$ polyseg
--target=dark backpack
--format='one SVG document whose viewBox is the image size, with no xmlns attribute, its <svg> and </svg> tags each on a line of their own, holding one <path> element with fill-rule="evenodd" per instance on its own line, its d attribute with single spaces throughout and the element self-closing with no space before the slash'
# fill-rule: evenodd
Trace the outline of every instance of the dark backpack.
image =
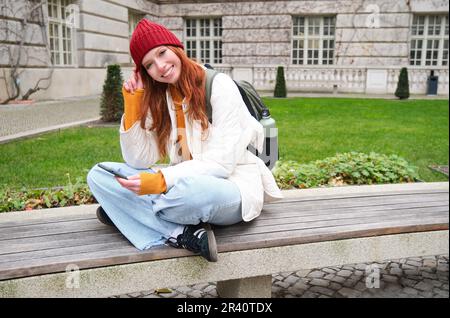
<svg viewBox="0 0 450 318">
<path fill-rule="evenodd" d="M 266 165 L 271 169 L 274 167 L 275 163 L 278 159 L 278 136 L 275 125 L 275 121 L 271 118 L 269 110 L 263 102 L 253 86 L 249 83 L 245 81 L 234 81 L 250 114 L 262 124 L 264 128 L 265 140 L 262 153 L 260 153 L 253 147 L 250 144 L 247 149 L 263 160 Z M 209 64 L 205 64 L 206 70 L 206 110 L 209 122 L 212 123 L 212 107 L 210 102 L 212 91 L 212 85 L 214 78 L 219 72 L 213 69 Z M 267 126 L 268 123 L 270 127 Z"/>
</svg>

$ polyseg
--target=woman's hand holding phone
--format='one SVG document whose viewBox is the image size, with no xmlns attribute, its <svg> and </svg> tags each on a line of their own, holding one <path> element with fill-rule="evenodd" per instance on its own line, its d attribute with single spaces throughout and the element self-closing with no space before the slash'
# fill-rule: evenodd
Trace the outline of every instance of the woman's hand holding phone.
<svg viewBox="0 0 450 318">
<path fill-rule="evenodd" d="M 110 173 L 114 175 L 114 177 L 121 185 L 123 187 L 137 194 L 139 194 L 141 186 L 141 184 L 140 175 L 127 176 L 125 175 L 120 171 L 115 169 L 107 164 L 99 163 L 98 166 L 99 167 Z"/>
<path fill-rule="evenodd" d="M 121 185 L 123 187 L 139 195 L 141 186 L 141 182 L 140 177 L 139 175 L 135 175 L 131 176 L 128 176 L 128 179 L 118 178 L 120 177 L 115 177 L 115 178 Z"/>
<path fill-rule="evenodd" d="M 135 90 L 144 88 L 142 80 L 140 73 L 136 71 L 136 68 L 132 73 L 129 79 L 124 82 L 123 86 L 126 91 L 133 94 Z"/>
</svg>

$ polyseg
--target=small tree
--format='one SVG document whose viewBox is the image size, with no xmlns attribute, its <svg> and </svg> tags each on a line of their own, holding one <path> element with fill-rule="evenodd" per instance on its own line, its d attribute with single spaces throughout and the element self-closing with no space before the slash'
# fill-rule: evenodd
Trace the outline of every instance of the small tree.
<svg viewBox="0 0 450 318">
<path fill-rule="evenodd" d="M 275 88 L 274 93 L 274 97 L 283 97 L 283 98 L 287 96 L 286 86 L 284 74 L 284 70 L 283 66 L 279 66 L 277 69 L 276 85 Z"/>
<path fill-rule="evenodd" d="M 410 95 L 409 90 L 409 83 L 407 69 L 406 67 L 402 68 L 400 73 L 396 91 L 395 92 L 395 96 L 401 99 L 405 99 L 409 98 Z"/>
<path fill-rule="evenodd" d="M 122 75 L 120 65 L 115 64 L 113 65 L 108 65 L 107 70 L 107 76 L 105 82 L 103 86 L 103 90 L 101 100 L 101 107 L 100 114 L 102 120 L 107 122 L 118 121 L 121 119 L 123 112 L 123 96 L 121 91 L 122 89 L 123 78 Z"/>
</svg>

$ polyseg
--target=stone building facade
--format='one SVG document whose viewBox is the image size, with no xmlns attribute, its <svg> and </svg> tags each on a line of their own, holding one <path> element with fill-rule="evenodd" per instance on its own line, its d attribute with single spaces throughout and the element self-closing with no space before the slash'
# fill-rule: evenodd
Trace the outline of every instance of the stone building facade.
<svg viewBox="0 0 450 318">
<path fill-rule="evenodd" d="M 43 7 L 42 16 L 44 26 L 30 19 L 21 45 L 18 37 L 4 29 L 20 29 L 21 18 L 20 4 L 40 2 L 36 0 L 0 0 L 3 7 L 0 16 L 0 100 L 12 90 L 9 74 L 12 60 L 9 55 L 16 56 L 20 46 L 30 57 L 21 61 L 19 78 L 23 90 L 49 73 L 49 62 L 45 58 L 51 55 L 52 71 L 49 89 L 37 91 L 32 98 L 43 99 L 100 94 L 105 76 L 105 65 L 119 62 L 126 78 L 133 66 L 129 53 L 129 37 L 138 20 L 145 17 L 168 27 L 184 42 L 186 50 L 191 57 L 211 64 L 234 78 L 248 80 L 262 93 L 271 94 L 274 88 L 277 66 L 284 66 L 289 94 L 316 92 L 391 94 L 395 91 L 401 67 L 407 67 L 409 72 L 410 92 L 414 94 L 427 94 L 427 79 L 432 71 L 438 81 L 437 95 L 448 95 L 448 0 L 350 0 L 243 1 L 107 0 L 50 0 Z"/>
</svg>

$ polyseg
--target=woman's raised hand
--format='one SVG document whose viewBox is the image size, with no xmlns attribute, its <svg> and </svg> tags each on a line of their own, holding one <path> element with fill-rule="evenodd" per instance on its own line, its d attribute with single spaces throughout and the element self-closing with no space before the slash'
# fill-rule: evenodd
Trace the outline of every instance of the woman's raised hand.
<svg viewBox="0 0 450 318">
<path fill-rule="evenodd" d="M 135 90 L 144 88 L 141 76 L 139 72 L 136 72 L 136 70 L 134 70 L 131 75 L 129 79 L 124 82 L 123 86 L 126 91 L 130 93 L 134 93 Z"/>
</svg>

